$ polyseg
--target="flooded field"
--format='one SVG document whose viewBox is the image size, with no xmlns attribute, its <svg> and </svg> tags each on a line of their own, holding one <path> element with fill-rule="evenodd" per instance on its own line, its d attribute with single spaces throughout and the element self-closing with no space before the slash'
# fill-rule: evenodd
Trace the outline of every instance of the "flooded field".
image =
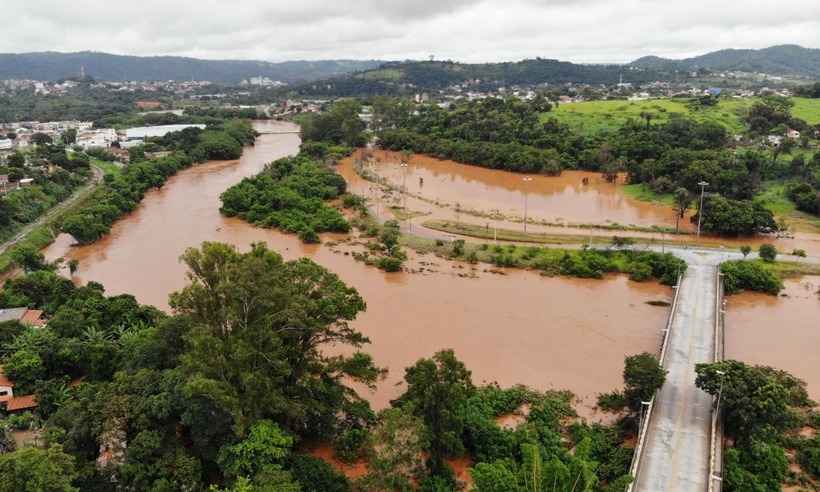
<svg viewBox="0 0 820 492">
<path fill-rule="evenodd" d="M 816 401 L 820 401 L 820 328 L 820 276 L 785 281 L 785 289 L 780 297 L 754 293 L 745 293 L 728 297 L 728 308 L 726 318 L 726 357 L 754 364 L 767 365 L 785 370 L 807 382 L 809 394 Z"/>
<path fill-rule="evenodd" d="M 373 171 L 398 187 L 406 186 L 408 193 L 422 195 L 430 199 L 453 204 L 458 203 L 462 208 L 488 212 L 496 211 L 505 216 L 523 217 L 526 194 L 528 218 L 553 222 L 566 222 L 574 224 L 599 224 L 614 223 L 645 226 L 658 225 L 675 226 L 675 214 L 671 208 L 651 203 L 639 201 L 626 196 L 619 184 L 606 182 L 599 173 L 580 171 L 565 171 L 559 176 L 525 175 L 442 160 L 422 155 L 413 155 L 404 168 L 400 163 L 400 153 L 376 150 L 373 154 L 376 161 Z M 688 222 L 681 227 L 692 228 Z"/>
<path fill-rule="evenodd" d="M 388 182 L 394 191 L 385 192 L 385 187 L 362 177 L 356 167 L 362 156 L 361 152 L 339 163 L 337 170 L 348 181 L 350 190 L 371 200 L 372 210 L 383 218 L 398 218 L 409 223 L 412 230 L 424 235 L 427 230 L 423 225 L 427 221 L 448 221 L 503 230 L 522 231 L 526 193 L 528 232 L 559 236 L 592 237 L 607 240 L 614 235 L 627 236 L 651 243 L 684 243 L 714 248 L 750 246 L 756 249 L 762 244 L 772 243 L 784 254 L 802 248 L 809 256 L 820 257 L 820 233 L 798 232 L 789 237 L 766 235 L 736 238 L 703 235 L 699 238 L 692 233 L 693 226 L 688 217 L 680 220 L 680 230 L 689 233 L 678 235 L 653 231 L 653 226 L 674 230 L 675 218 L 672 209 L 663 205 L 636 200 L 624 195 L 620 185 L 606 182 L 598 172 L 566 171 L 556 177 L 534 175 L 528 176 L 415 155 L 402 167 L 400 153 L 373 150 L 370 162 L 364 165 L 364 171 Z M 533 180 L 524 182 L 524 176 Z M 406 186 L 407 193 L 400 192 Z"/>
<path fill-rule="evenodd" d="M 62 256 L 80 261 L 75 280 L 85 282 L 92 280 L 103 283 L 110 294 L 132 293 L 141 301 L 166 309 L 168 294 L 185 286 L 184 267 L 177 260 L 186 247 L 198 246 L 202 241 L 223 241 L 245 250 L 254 242 L 265 242 L 288 259 L 307 256 L 337 273 L 342 279 L 359 290 L 369 306 L 353 324 L 373 341 L 366 349 L 378 363 L 391 371 L 375 393 L 365 395 L 379 409 L 404 390 L 399 386 L 405 367 L 444 348 L 452 348 L 473 372 L 475 382 L 496 381 L 503 385 L 521 383 L 542 389 L 570 389 L 582 398 L 587 412 L 598 393 L 620 387 L 624 356 L 644 351 L 657 352 L 668 308 L 648 305 L 651 300 L 670 300 L 671 290 L 657 284 L 631 282 L 619 275 L 599 281 L 542 277 L 532 272 L 510 271 L 503 275 L 492 273 L 478 265 L 468 279 L 458 274 L 472 267 L 430 257 L 413 257 L 410 262 L 433 262 L 432 272 L 387 274 L 358 262 L 329 245 L 303 245 L 295 236 L 258 228 L 239 220 L 223 218 L 218 212 L 220 192 L 240 180 L 259 171 L 268 161 L 297 152 L 298 135 L 262 135 L 239 161 L 209 163 L 183 171 L 169 180 L 163 188 L 149 192 L 139 207 L 131 214 L 115 224 L 111 234 L 93 245 L 72 248 L 69 236 L 62 236 L 46 252 L 50 259 Z"/>
</svg>

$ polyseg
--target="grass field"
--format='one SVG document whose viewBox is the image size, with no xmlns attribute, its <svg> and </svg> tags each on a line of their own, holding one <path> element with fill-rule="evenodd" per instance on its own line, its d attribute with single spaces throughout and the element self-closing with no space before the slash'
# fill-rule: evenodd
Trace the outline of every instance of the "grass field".
<svg viewBox="0 0 820 492">
<path fill-rule="evenodd" d="M 717 106 L 692 110 L 688 104 L 689 99 L 653 99 L 638 101 L 614 100 L 561 104 L 551 112 L 541 114 L 544 120 L 553 117 L 579 131 L 588 134 L 593 134 L 603 130 L 615 130 L 630 119 L 641 120 L 641 113 L 651 113 L 655 122 L 664 122 L 676 116 L 685 116 L 700 121 L 713 121 L 725 126 L 731 133 L 742 133 L 745 128 L 742 118 L 744 114 L 755 102 L 755 98 L 725 98 L 720 100 Z M 820 124 L 820 99 L 791 98 L 794 103 L 792 114 L 812 125 Z"/>
<path fill-rule="evenodd" d="M 553 117 L 581 132 L 591 134 L 604 130 L 615 130 L 631 119 L 641 120 L 641 113 L 651 113 L 655 122 L 664 122 L 676 116 L 685 116 L 700 121 L 714 121 L 724 126 L 731 132 L 738 133 L 743 131 L 742 113 L 753 104 L 753 99 L 722 99 L 716 107 L 693 110 L 689 107 L 687 99 L 650 99 L 639 101 L 611 100 L 605 101 L 592 101 L 560 105 L 551 112 L 542 114 L 543 119 Z"/>
<path fill-rule="evenodd" d="M 796 98 L 791 98 L 795 104 L 792 110 L 793 116 L 802 119 L 812 125 L 820 124 L 820 99 Z"/>
</svg>

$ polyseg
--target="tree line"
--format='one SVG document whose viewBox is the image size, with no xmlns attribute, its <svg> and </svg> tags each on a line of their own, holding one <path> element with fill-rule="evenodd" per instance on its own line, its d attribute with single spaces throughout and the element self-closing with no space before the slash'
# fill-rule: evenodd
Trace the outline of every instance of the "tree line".
<svg viewBox="0 0 820 492">
<path fill-rule="evenodd" d="M 169 177 L 196 162 L 203 162 L 210 159 L 236 159 L 242 154 L 242 146 L 253 142 L 255 132 L 247 121 L 238 120 L 224 122 L 221 127 L 205 129 L 190 128 L 168 134 L 156 141 L 172 154 L 161 158 L 130 163 L 117 175 L 107 175 L 103 182 L 81 206 L 62 220 L 61 230 L 72 235 L 79 243 L 89 243 L 97 240 L 109 232 L 114 222 L 123 215 L 134 210 L 149 189 L 162 186 Z"/>
</svg>

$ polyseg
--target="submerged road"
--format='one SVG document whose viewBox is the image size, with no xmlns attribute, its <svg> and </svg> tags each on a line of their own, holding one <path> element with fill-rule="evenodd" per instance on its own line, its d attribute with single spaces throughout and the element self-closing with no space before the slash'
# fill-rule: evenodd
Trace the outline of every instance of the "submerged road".
<svg viewBox="0 0 820 492">
<path fill-rule="evenodd" d="M 712 397 L 695 386 L 695 364 L 714 361 L 714 333 L 716 310 L 716 267 L 722 255 L 691 252 L 685 255 L 689 266 L 681 282 L 676 309 L 672 319 L 664 366 L 668 373 L 665 383 L 656 396 L 633 491 L 702 492 L 707 491 L 709 478 L 712 405 Z"/>
</svg>

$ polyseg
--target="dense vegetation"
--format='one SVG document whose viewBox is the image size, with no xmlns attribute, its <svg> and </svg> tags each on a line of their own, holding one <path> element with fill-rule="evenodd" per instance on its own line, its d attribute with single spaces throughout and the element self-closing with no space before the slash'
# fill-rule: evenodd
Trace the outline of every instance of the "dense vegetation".
<svg viewBox="0 0 820 492">
<path fill-rule="evenodd" d="M 757 291 L 766 293 L 776 295 L 783 289 L 783 284 L 779 277 L 769 269 L 768 269 L 763 261 L 729 261 L 721 264 L 721 272 L 723 276 L 724 287 L 727 294 L 733 294 L 745 290 Z"/>
<path fill-rule="evenodd" d="M 347 232 L 351 227 L 339 211 L 324 202 L 346 193 L 346 181 L 323 163 L 303 153 L 293 157 L 280 159 L 266 166 L 264 170 L 255 176 L 244 179 L 221 194 L 222 206 L 219 211 L 228 216 L 236 216 L 260 226 L 278 228 L 287 232 L 296 233 L 306 242 L 318 242 L 317 232 Z"/>
<path fill-rule="evenodd" d="M 196 162 L 201 162 L 210 159 L 234 159 L 241 155 L 243 145 L 253 142 L 255 133 L 248 122 L 236 120 L 226 122 L 220 127 L 203 130 L 191 128 L 171 133 L 160 139 L 162 146 L 173 154 L 154 160 L 129 163 L 119 174 L 106 176 L 104 182 L 84 205 L 65 218 L 62 223 L 62 230 L 70 234 L 80 243 L 94 242 L 108 232 L 115 220 L 134 209 L 148 190 L 152 188 L 162 186 L 166 180 L 180 170 Z"/>
<path fill-rule="evenodd" d="M 583 169 L 603 172 L 608 179 L 615 180 L 619 173 L 627 173 L 630 183 L 647 185 L 654 193 L 669 194 L 681 189 L 687 193 L 678 205 L 681 217 L 701 192 L 699 182 L 708 181 L 709 198 L 704 207 L 702 226 L 705 231 L 729 235 L 746 235 L 777 230 L 771 211 L 751 200 L 760 190 L 762 180 L 784 177 L 781 169 L 759 150 L 733 151 L 727 129 L 719 123 L 675 117 L 652 124 L 653 112 L 641 113 L 642 122 L 634 118 L 615 130 L 589 134 L 581 133 L 551 116 L 551 105 L 540 96 L 528 102 L 497 98 L 457 103 L 448 109 L 432 105 L 423 105 L 417 108 L 395 101 L 380 99 L 374 104 L 375 115 L 374 124 L 380 146 L 391 150 L 412 151 L 493 168 L 520 172 L 558 174 L 564 169 Z M 799 126 L 799 121 L 789 115 L 788 108 L 780 98 L 767 98 L 753 106 L 747 118 L 751 127 L 759 126 L 762 132 L 785 130 L 783 120 L 790 128 Z M 801 172 L 812 172 L 805 165 Z"/>
<path fill-rule="evenodd" d="M 9 239 L 21 226 L 33 222 L 54 206 L 69 197 L 71 193 L 88 179 L 90 172 L 88 155 L 74 153 L 69 157 L 63 145 L 44 145 L 29 155 L 14 153 L 0 163 L 0 174 L 8 175 L 10 183 L 6 187 L 13 187 L 22 178 L 29 177 L 34 180 L 30 185 L 7 192 L 0 199 L 0 240 Z M 49 165 L 55 166 L 49 171 Z"/>
<path fill-rule="evenodd" d="M 697 386 L 715 396 L 720 395 L 720 410 L 725 434 L 732 444 L 725 452 L 724 461 L 723 486 L 727 492 L 744 491 L 779 492 L 789 476 L 789 462 L 785 447 L 801 449 L 799 459 L 807 465 L 806 472 L 818 479 L 816 447 L 811 441 L 793 435 L 805 424 L 816 425 L 807 415 L 814 404 L 808 397 L 804 383 L 786 372 L 767 367 L 751 366 L 735 361 L 724 361 L 710 364 L 700 364 L 696 366 Z"/>
<path fill-rule="evenodd" d="M 359 96 L 381 94 L 401 94 L 419 90 L 432 91 L 458 84 L 466 84 L 479 91 L 514 85 L 560 85 L 570 83 L 597 85 L 601 84 L 614 85 L 622 78 L 629 83 L 653 82 L 661 80 L 680 81 L 681 74 L 696 71 L 702 76 L 712 71 L 736 70 L 777 74 L 795 74 L 817 78 L 820 74 L 820 50 L 803 48 L 798 46 L 775 46 L 760 50 L 723 50 L 684 60 L 670 60 L 652 56 L 641 58 L 626 66 L 620 65 L 587 65 L 540 58 L 512 62 L 471 64 L 448 61 L 411 61 L 383 63 L 379 67 L 327 80 L 323 80 L 295 87 L 299 94 L 343 96 Z"/>
<path fill-rule="evenodd" d="M 204 243 L 200 249 L 188 249 L 182 257 L 189 270 L 190 285 L 170 296 L 173 317 L 137 303 L 131 295 L 107 296 L 96 282 L 78 288 L 48 267 L 8 281 L 0 295 L 0 307 L 27 306 L 44 310 L 50 318 L 47 328 L 26 328 L 11 322 L 0 327 L 0 347 L 6 375 L 16 381 L 15 393 L 34 392 L 39 403 L 33 414 L 20 414 L 0 419 L 4 484 L 53 483 L 51 490 L 199 490 L 211 485 L 225 491 L 349 491 L 411 490 L 416 483 L 426 490 L 453 490 L 456 484 L 448 460 L 469 453 L 476 461 L 472 473 L 479 491 L 529 490 L 528 483 L 548 484 L 567 491 L 580 484 L 589 491 L 623 491 L 632 451 L 622 443 L 634 425 L 627 421 L 611 427 L 575 421 L 569 393 L 540 393 L 521 387 L 502 389 L 495 385 L 476 387 L 467 368 L 448 350 L 406 368 L 406 390 L 389 408 L 376 416 L 348 384 L 374 385 L 383 373 L 360 348 L 369 340 L 348 325 L 365 307 L 364 299 L 330 272 L 308 260 L 286 261 L 259 243 L 243 254 L 224 244 Z M 349 460 L 367 459 L 368 474 L 353 484 L 323 462 L 303 453 L 304 442 L 332 440 L 339 457 Z M 16 449 L 7 432 L 22 423 L 43 427 L 42 449 Z M 531 410 L 516 429 L 501 429 L 494 419 L 518 410 L 527 403 Z M 324 355 L 325 343 L 345 347 L 345 355 Z"/>
<path fill-rule="evenodd" d="M 87 52 L 63 53 L 49 52 L 0 55 L 0 79 L 58 80 L 70 76 L 76 75 L 80 66 L 85 67 L 86 72 L 97 79 L 108 81 L 153 80 L 163 81 L 172 80 L 186 81 L 195 80 L 205 80 L 214 82 L 237 83 L 251 77 L 263 76 L 287 82 L 292 82 L 324 78 L 376 67 L 381 62 L 370 60 L 336 60 L 269 62 L 246 60 L 205 60 L 192 58 L 168 56 L 150 57 L 129 56 L 85 51 Z"/>
</svg>

